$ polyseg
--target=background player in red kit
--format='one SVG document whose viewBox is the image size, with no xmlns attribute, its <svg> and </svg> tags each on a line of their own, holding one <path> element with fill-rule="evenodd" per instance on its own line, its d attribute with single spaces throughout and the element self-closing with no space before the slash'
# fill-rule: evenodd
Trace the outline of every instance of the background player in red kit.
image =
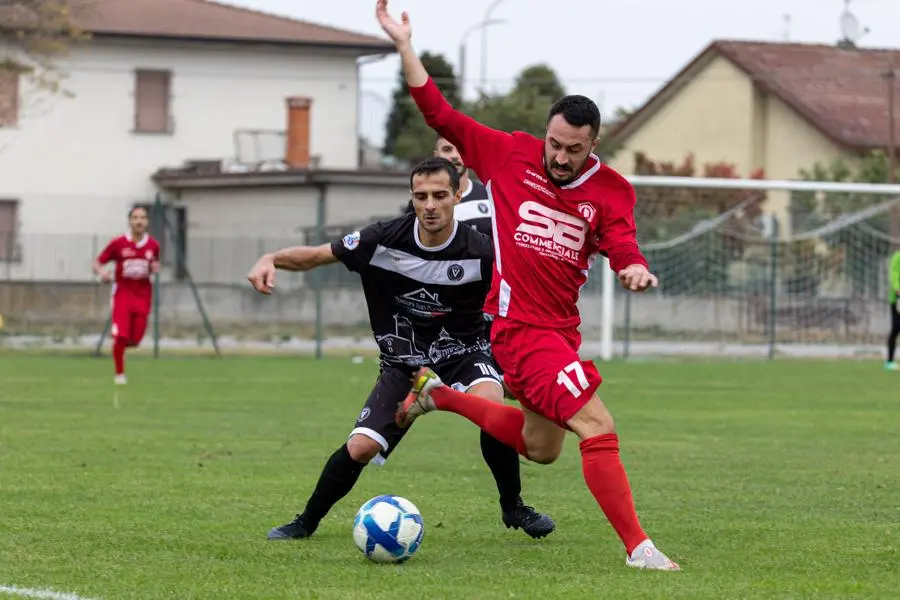
<svg viewBox="0 0 900 600">
<path fill-rule="evenodd" d="M 495 271 L 484 309 L 495 316 L 491 339 L 494 356 L 504 373 L 505 384 L 520 401 L 522 408 L 491 403 L 445 386 L 433 371 L 423 368 L 414 379 L 413 391 L 397 413 L 398 423 L 405 424 L 433 409 L 457 412 L 534 462 L 550 463 L 560 455 L 566 429 L 579 435 L 584 477 L 588 487 L 625 546 L 628 567 L 678 571 L 679 567 L 657 548 L 640 526 L 626 472 L 621 462 L 613 418 L 596 392 L 602 378 L 592 362 L 581 360 L 577 353 L 580 344 L 578 294 L 597 255 L 606 255 L 625 289 L 640 292 L 657 283 L 637 245 L 633 213 L 635 194 L 632 185 L 592 154 L 600 124 L 599 110 L 589 98 L 569 95 L 556 103 L 550 111 L 545 141 L 521 132 L 511 134 L 491 129 L 453 109 L 440 93 L 411 46 L 411 30 L 407 13 L 398 24 L 387 12 L 387 0 L 378 0 L 375 13 L 384 30 L 396 44 L 411 94 L 430 127 L 457 147 L 464 161 L 483 180 L 494 205 Z"/>
<path fill-rule="evenodd" d="M 126 348 L 139 345 L 145 333 L 152 302 L 152 290 L 151 275 L 158 270 L 160 249 L 157 241 L 147 233 L 149 219 L 146 209 L 136 206 L 129 213 L 129 232 L 110 241 L 94 262 L 92 270 L 106 282 L 113 282 L 112 301 L 112 324 L 113 354 L 115 370 L 115 383 L 121 385 L 126 383 L 124 360 Z M 115 270 L 112 274 L 103 267 L 110 262 L 115 262 Z"/>
</svg>

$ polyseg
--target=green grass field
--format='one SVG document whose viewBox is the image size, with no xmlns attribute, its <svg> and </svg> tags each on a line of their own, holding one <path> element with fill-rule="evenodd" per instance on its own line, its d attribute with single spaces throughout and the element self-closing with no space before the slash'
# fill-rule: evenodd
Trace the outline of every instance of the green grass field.
<svg viewBox="0 0 900 600">
<path fill-rule="evenodd" d="M 481 459 L 476 428 L 456 415 L 434 414 L 419 421 L 385 467 L 369 466 L 357 486 L 307 541 L 271 543 L 265 533 L 300 510 L 327 456 L 345 440 L 377 371 L 373 363 L 297 358 L 132 358 L 127 388 L 113 388 L 109 359 L 2 354 L 0 366 L 0 586 L 54 590 L 92 599 L 394 598 L 453 599 L 512 598 L 768 599 L 779 598 L 900 598 L 900 374 L 883 372 L 878 362 L 658 363 L 604 365 L 602 393 L 616 417 L 640 515 L 657 544 L 682 565 L 682 573 L 649 573 L 626 569 L 620 544 L 583 483 L 576 437 L 570 436 L 563 457 L 551 466 L 523 465 L 525 500 L 554 516 L 559 529 L 541 542 L 501 526 L 493 481 Z M 383 566 L 368 562 L 351 541 L 351 519 L 361 503 L 379 493 L 401 494 L 418 504 L 427 528 L 421 552 L 404 566 Z"/>
</svg>

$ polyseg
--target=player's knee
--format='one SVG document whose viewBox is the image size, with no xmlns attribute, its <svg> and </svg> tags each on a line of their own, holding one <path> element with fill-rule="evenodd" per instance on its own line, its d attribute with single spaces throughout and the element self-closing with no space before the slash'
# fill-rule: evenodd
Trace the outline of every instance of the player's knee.
<svg viewBox="0 0 900 600">
<path fill-rule="evenodd" d="M 504 400 L 503 388 L 497 382 L 483 382 L 470 387 L 467 393 L 502 404 Z"/>
<path fill-rule="evenodd" d="M 601 435 L 615 433 L 615 425 L 613 417 L 596 393 L 568 422 L 568 425 L 582 440 Z"/>
<path fill-rule="evenodd" d="M 539 464 L 550 464 L 556 461 L 560 456 L 562 451 L 565 433 L 563 430 L 549 432 L 545 431 L 540 434 L 526 430 L 524 434 L 528 459 Z"/>
<path fill-rule="evenodd" d="M 565 432 L 563 430 L 553 431 L 536 431 L 529 428 L 527 424 L 523 435 L 529 460 L 539 464 L 550 464 L 556 461 L 561 454 L 563 446 Z"/>
<path fill-rule="evenodd" d="M 369 463 L 382 449 L 380 443 L 365 435 L 361 434 L 355 434 L 347 441 L 347 449 L 349 454 L 354 461 L 365 464 Z"/>
<path fill-rule="evenodd" d="M 556 461 L 560 455 L 562 447 L 555 447 L 552 445 L 543 444 L 535 447 L 527 446 L 528 455 L 528 459 L 533 462 L 544 465 L 550 464 Z"/>
</svg>

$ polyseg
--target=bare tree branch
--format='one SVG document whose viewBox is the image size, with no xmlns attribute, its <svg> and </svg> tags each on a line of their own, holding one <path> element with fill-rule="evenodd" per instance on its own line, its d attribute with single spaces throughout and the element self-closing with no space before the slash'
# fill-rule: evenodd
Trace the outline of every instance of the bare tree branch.
<svg viewBox="0 0 900 600">
<path fill-rule="evenodd" d="M 64 75 L 58 68 L 58 60 L 66 56 L 72 44 L 88 39 L 88 35 L 76 27 L 72 18 L 72 10 L 75 6 L 72 0 L 0 0 L 0 73 L 26 75 L 36 90 L 53 94 L 71 95 L 61 86 Z"/>
</svg>

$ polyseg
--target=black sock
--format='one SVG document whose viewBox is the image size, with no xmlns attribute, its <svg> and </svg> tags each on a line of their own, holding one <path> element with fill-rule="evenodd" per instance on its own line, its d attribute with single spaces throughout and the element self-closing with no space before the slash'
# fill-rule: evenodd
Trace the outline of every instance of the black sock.
<svg viewBox="0 0 900 600">
<path fill-rule="evenodd" d="M 900 336 L 900 306 L 893 304 L 891 306 L 891 331 L 888 338 L 888 353 L 887 358 L 888 362 L 893 362 L 895 357 L 898 336 Z"/>
<path fill-rule="evenodd" d="M 314 529 L 331 508 L 342 498 L 350 492 L 358 479 L 365 465 L 352 459 L 345 444 L 332 454 L 326 463 L 323 469 L 316 486 L 307 503 L 303 515 L 308 525 Z"/>
<path fill-rule="evenodd" d="M 516 450 L 502 443 L 482 430 L 480 439 L 483 458 L 491 470 L 497 485 L 500 497 L 501 510 L 507 511 L 514 508 L 519 504 L 521 491 L 520 464 L 518 454 Z"/>
</svg>

